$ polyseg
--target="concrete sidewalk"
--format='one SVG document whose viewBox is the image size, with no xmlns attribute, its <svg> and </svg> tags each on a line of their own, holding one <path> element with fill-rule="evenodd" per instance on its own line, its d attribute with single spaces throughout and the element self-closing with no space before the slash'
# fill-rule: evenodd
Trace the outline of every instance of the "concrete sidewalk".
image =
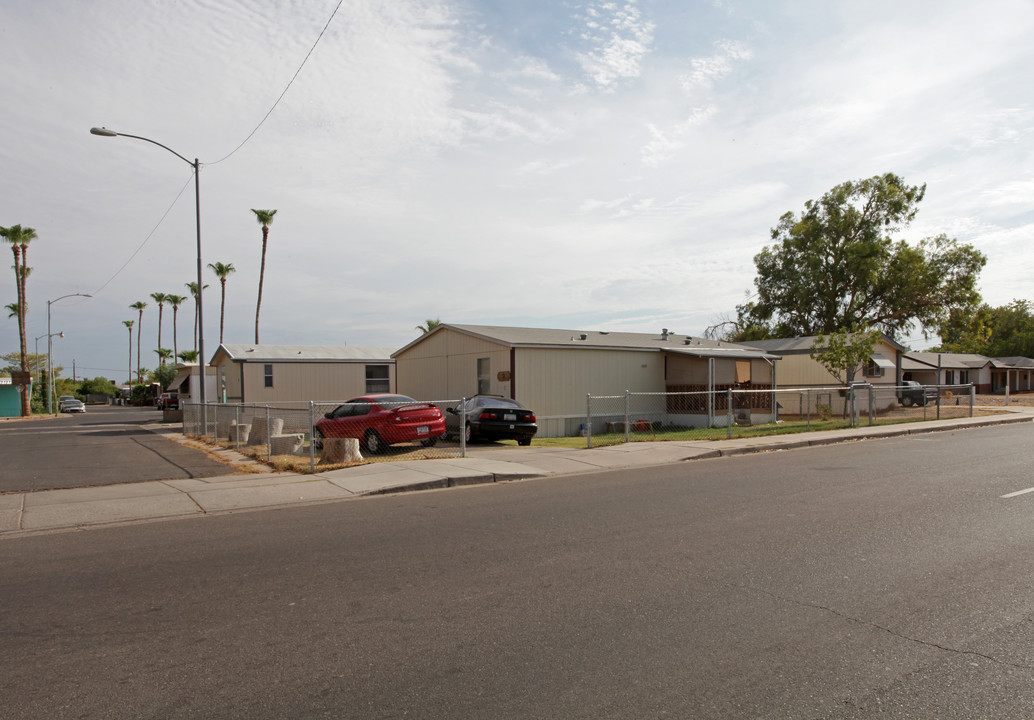
<svg viewBox="0 0 1034 720">
<path fill-rule="evenodd" d="M 1015 406 L 1005 415 L 1000 415 L 720 441 L 639 442 L 593 449 L 575 449 L 550 447 L 471 449 L 467 458 L 377 463 L 308 475 L 292 473 L 241 474 L 207 478 L 146 482 L 98 487 L 0 495 L 0 537 L 167 518 L 178 518 L 347 499 L 370 495 L 537 478 L 546 476 L 632 468 L 759 452 L 783 450 L 845 442 L 1034 421 L 1034 407 Z"/>
</svg>

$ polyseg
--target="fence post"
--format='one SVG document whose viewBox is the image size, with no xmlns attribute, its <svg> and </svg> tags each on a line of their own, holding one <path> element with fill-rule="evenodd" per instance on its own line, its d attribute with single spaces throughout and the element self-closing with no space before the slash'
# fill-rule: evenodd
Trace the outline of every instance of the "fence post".
<svg viewBox="0 0 1034 720">
<path fill-rule="evenodd" d="M 627 444 L 630 440 L 630 392 L 626 388 L 625 397 L 624 420 L 624 442 Z"/>
<path fill-rule="evenodd" d="M 266 421 L 266 425 L 265 429 L 267 450 L 267 461 L 271 461 L 271 443 L 270 420 L 270 408 L 268 404 L 265 407 Z"/>
<path fill-rule="evenodd" d="M 235 432 L 235 448 L 239 453 L 240 447 L 240 424 L 241 418 L 240 413 L 241 407 L 239 403 L 235 407 L 235 415 L 237 428 Z"/>
<path fill-rule="evenodd" d="M 586 422 L 585 427 L 586 429 L 587 449 L 591 449 L 592 445 L 591 416 L 591 394 L 587 393 L 587 403 Z"/>
<path fill-rule="evenodd" d="M 462 397 L 460 405 L 459 428 L 459 436 L 461 452 L 461 457 L 466 458 L 466 429 L 467 425 L 466 402 L 466 398 Z"/>
<path fill-rule="evenodd" d="M 810 395 L 810 388 L 806 389 L 807 415 L 807 428 L 810 432 L 811 428 L 811 417 L 810 408 L 811 404 Z"/>
<path fill-rule="evenodd" d="M 726 392 L 727 408 L 727 438 L 732 439 L 733 417 L 733 413 L 732 388 L 728 387 Z"/>
<path fill-rule="evenodd" d="M 309 426 L 310 448 L 310 472 L 315 472 L 315 443 L 314 426 L 315 422 L 314 415 L 314 402 L 310 400 L 309 403 Z"/>
<path fill-rule="evenodd" d="M 969 392 L 970 400 L 970 417 L 974 417 L 975 393 L 975 385 L 970 384 Z"/>
<path fill-rule="evenodd" d="M 875 412 L 874 408 L 875 404 L 874 388 L 870 383 L 868 390 L 868 403 L 869 425 L 870 427 L 874 425 L 874 416 Z"/>
<path fill-rule="evenodd" d="M 941 419 L 941 389 L 939 385 L 937 388 L 937 401 L 936 405 L 937 411 L 936 419 L 939 420 Z"/>
</svg>

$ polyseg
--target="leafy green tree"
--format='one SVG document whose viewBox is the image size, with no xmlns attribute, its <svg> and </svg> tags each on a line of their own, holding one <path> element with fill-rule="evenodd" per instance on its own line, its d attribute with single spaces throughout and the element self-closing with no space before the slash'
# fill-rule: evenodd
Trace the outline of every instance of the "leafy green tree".
<svg viewBox="0 0 1034 720">
<path fill-rule="evenodd" d="M 865 330 L 855 329 L 851 331 L 840 331 L 816 337 L 811 350 L 811 357 L 817 361 L 835 378 L 843 385 L 849 385 L 854 379 L 856 375 L 869 361 L 876 345 L 881 340 L 881 333 L 874 329 Z"/>
<path fill-rule="evenodd" d="M 259 316 L 262 298 L 265 264 L 269 231 L 269 227 L 277 213 L 277 209 L 269 210 L 261 210 L 251 209 L 255 215 L 257 220 L 262 227 L 262 250 L 257 303 L 256 307 L 255 340 L 256 345 L 260 343 L 259 336 Z"/>
<path fill-rule="evenodd" d="M 158 333 L 158 349 L 162 349 L 162 318 L 164 305 L 168 298 L 167 294 L 159 292 L 151 293 L 151 298 L 157 303 L 159 312 Z M 163 365 L 166 359 L 162 358 L 162 363 Z M 161 357 L 160 352 L 159 355 Z"/>
<path fill-rule="evenodd" d="M 141 342 L 142 320 L 143 311 L 148 305 L 142 301 L 138 301 L 128 306 L 132 309 L 137 310 L 139 314 L 137 328 L 137 372 L 138 384 L 143 382 L 141 350 Z"/>
<path fill-rule="evenodd" d="M 973 313 L 956 312 L 939 328 L 942 344 L 937 350 L 945 352 L 971 353 L 994 357 L 1009 357 L 1013 356 L 1034 357 L 1034 308 L 1027 300 L 1014 300 L 1006 305 L 994 308 L 982 303 Z"/>
<path fill-rule="evenodd" d="M 237 269 L 231 264 L 226 264 L 219 262 L 211 263 L 208 266 L 216 275 L 219 278 L 221 286 L 221 302 L 220 325 L 220 345 L 224 340 L 225 301 L 226 297 L 226 285 L 227 277 Z"/>
<path fill-rule="evenodd" d="M 170 294 L 165 297 L 167 301 L 173 309 L 174 316 L 173 323 L 173 329 L 174 337 L 173 350 L 174 356 L 178 354 L 177 323 L 178 309 L 188 299 L 187 297 L 173 294 Z"/>
<path fill-rule="evenodd" d="M 155 382 L 159 383 L 163 391 L 167 388 L 172 381 L 176 378 L 178 372 L 173 365 L 161 365 L 150 373 L 151 382 Z"/>
<path fill-rule="evenodd" d="M 911 245 L 894 237 L 915 218 L 926 186 L 909 186 L 891 172 L 881 176 L 840 184 L 815 201 L 809 200 L 800 216 L 788 211 L 771 232 L 773 243 L 755 256 L 757 299 L 738 307 L 739 323 L 744 328 L 764 328 L 770 335 L 786 337 L 829 334 L 860 326 L 878 329 L 892 337 L 920 325 L 932 329 L 945 321 L 953 310 L 971 311 L 981 300 L 975 284 L 987 258 L 973 247 L 942 235 Z"/>
<path fill-rule="evenodd" d="M 111 380 L 101 377 L 94 377 L 96 378 L 83 380 L 80 384 L 79 390 L 79 394 L 84 397 L 88 395 L 104 395 L 108 397 L 115 397 L 118 391 L 115 385 Z"/>
<path fill-rule="evenodd" d="M 428 319 L 425 321 L 425 325 L 419 325 L 415 328 L 419 330 L 425 335 L 435 329 L 442 324 L 440 319 Z"/>
<path fill-rule="evenodd" d="M 25 372 L 29 371 L 26 358 L 27 354 L 26 315 L 27 306 L 26 301 L 26 279 L 29 273 L 29 269 L 27 265 L 27 254 L 28 244 L 38 237 L 35 229 L 16 225 L 8 227 L 0 227 L 0 236 L 11 245 L 15 263 L 13 267 L 16 276 L 18 317 L 21 362 L 20 371 Z M 23 417 L 31 416 L 31 404 L 28 386 L 21 386 L 21 413 Z"/>
</svg>

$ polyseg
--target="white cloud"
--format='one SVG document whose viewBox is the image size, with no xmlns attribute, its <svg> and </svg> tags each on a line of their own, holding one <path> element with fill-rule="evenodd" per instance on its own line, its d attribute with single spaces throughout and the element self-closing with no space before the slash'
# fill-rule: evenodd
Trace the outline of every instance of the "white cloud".
<svg viewBox="0 0 1034 720">
<path fill-rule="evenodd" d="M 578 55 L 583 69 L 600 88 L 607 89 L 620 79 L 638 77 L 642 70 L 642 61 L 649 52 L 653 37 L 654 23 L 644 20 L 637 5 L 634 1 L 621 4 L 615 2 L 593 3 L 586 8 L 585 30 L 581 36 L 590 46 L 589 50 Z"/>
</svg>

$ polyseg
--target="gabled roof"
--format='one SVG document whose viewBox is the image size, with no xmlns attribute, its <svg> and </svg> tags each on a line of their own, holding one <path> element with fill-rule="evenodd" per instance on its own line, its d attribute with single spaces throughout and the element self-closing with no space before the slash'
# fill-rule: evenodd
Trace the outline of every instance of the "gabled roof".
<svg viewBox="0 0 1034 720">
<path fill-rule="evenodd" d="M 784 338 L 742 342 L 741 344 L 780 354 L 799 354 L 810 353 L 818 336 L 802 336 L 804 337 Z M 905 347 L 884 334 L 880 340 L 897 350 L 903 352 L 908 351 Z"/>
<path fill-rule="evenodd" d="M 213 361 L 221 352 L 234 362 L 362 362 L 369 361 L 390 362 L 393 348 L 383 347 L 283 345 L 224 344 L 220 345 L 213 357 Z"/>
<path fill-rule="evenodd" d="M 430 332 L 410 343 L 393 354 L 397 356 L 416 344 L 447 329 L 513 348 L 522 347 L 572 348 L 591 349 L 616 349 L 669 352 L 700 357 L 758 358 L 779 359 L 775 356 L 753 347 L 672 333 L 642 333 L 511 327 L 501 326 L 442 324 Z"/>
<path fill-rule="evenodd" d="M 994 360 L 1003 363 L 1007 366 L 1013 368 L 1034 369 L 1034 359 L 1029 358 L 1022 356 L 1010 356 L 1008 357 L 997 357 L 992 359 Z"/>
</svg>

